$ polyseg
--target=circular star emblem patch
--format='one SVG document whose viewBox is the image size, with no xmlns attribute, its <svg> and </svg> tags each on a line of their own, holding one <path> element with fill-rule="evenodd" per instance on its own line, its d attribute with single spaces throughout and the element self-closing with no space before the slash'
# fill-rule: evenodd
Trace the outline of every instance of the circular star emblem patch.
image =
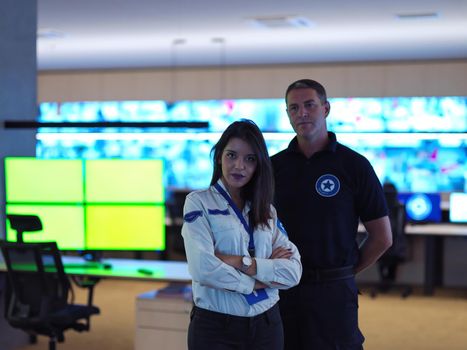
<svg viewBox="0 0 467 350">
<path fill-rule="evenodd" d="M 331 197 L 337 194 L 340 188 L 340 183 L 337 177 L 331 174 L 326 174 L 319 177 L 319 178 L 316 182 L 315 186 L 316 190 L 321 196 L 326 197 Z"/>
</svg>

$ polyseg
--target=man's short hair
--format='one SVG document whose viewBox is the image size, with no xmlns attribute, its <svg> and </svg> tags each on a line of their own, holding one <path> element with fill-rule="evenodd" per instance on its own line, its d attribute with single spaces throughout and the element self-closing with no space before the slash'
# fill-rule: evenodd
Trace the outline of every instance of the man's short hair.
<svg viewBox="0 0 467 350">
<path fill-rule="evenodd" d="M 311 89 L 315 90 L 322 103 L 325 103 L 327 100 L 327 96 L 326 91 L 323 85 L 318 82 L 314 80 L 308 79 L 301 79 L 296 81 L 289 85 L 287 89 L 285 95 L 285 100 L 287 105 L 287 97 L 290 91 L 298 89 L 312 88 Z"/>
</svg>

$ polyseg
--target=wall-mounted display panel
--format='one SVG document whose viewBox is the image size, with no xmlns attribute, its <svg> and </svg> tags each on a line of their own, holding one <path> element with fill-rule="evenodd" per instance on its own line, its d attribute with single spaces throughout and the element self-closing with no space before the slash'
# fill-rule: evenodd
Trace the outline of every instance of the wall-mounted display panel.
<svg viewBox="0 0 467 350">
<path fill-rule="evenodd" d="M 248 117 L 256 122 L 263 132 L 271 155 L 287 147 L 294 134 L 287 117 L 284 99 L 240 99 L 234 100 L 180 101 L 170 103 L 165 101 L 111 101 L 44 103 L 40 105 L 39 121 L 48 122 L 168 122 L 172 121 L 209 122 L 209 127 L 200 130 L 173 128 L 92 128 L 40 129 L 37 135 L 37 158 L 63 158 L 106 159 L 110 158 L 133 159 L 162 159 L 164 163 L 163 181 L 165 189 L 198 189 L 208 187 L 212 174 L 211 149 L 220 136 L 221 132 L 233 121 Z M 467 191 L 467 96 L 442 96 L 438 97 L 339 98 L 330 98 L 331 112 L 327 119 L 328 129 L 336 133 L 339 141 L 361 153 L 369 159 L 381 181 L 392 181 L 400 192 L 458 192 Z"/>
<path fill-rule="evenodd" d="M 86 186 L 85 201 L 89 203 L 164 203 L 164 189 L 162 185 L 163 177 L 163 161 L 131 160 L 99 159 L 97 160 L 87 160 L 85 168 L 85 180 Z"/>
<path fill-rule="evenodd" d="M 11 214 L 36 215 L 41 219 L 43 230 L 38 232 L 24 233 L 23 237 L 25 242 L 34 242 L 55 241 L 61 250 L 83 250 L 86 248 L 85 239 L 86 235 L 84 226 L 85 222 L 84 211 L 83 205 L 49 204 L 8 204 L 6 207 L 6 213 Z M 7 233 L 6 237 L 7 241 L 16 241 L 16 231 L 12 229 L 7 222 Z"/>
<path fill-rule="evenodd" d="M 5 162 L 6 202 L 23 202 L 30 203 L 34 202 L 47 203 L 75 203 L 83 201 L 83 186 L 82 175 L 83 169 L 81 160 L 64 159 L 42 160 L 38 162 L 36 158 L 32 157 L 6 157 Z"/>
<path fill-rule="evenodd" d="M 61 250 L 135 250 L 156 251 L 165 250 L 165 203 L 163 182 L 163 160 L 124 160 L 120 159 L 92 160 L 41 159 L 37 158 L 7 157 L 5 161 L 6 187 L 6 214 L 16 214 L 37 215 L 41 219 L 43 230 L 24 234 L 24 241 L 56 241 Z M 16 232 L 12 230 L 7 222 L 7 240 L 16 241 Z"/>
<path fill-rule="evenodd" d="M 164 250 L 165 246 L 165 229 L 160 223 L 165 223 L 165 207 L 160 205 L 96 205 L 92 204 L 86 206 L 86 247 L 91 250 L 148 250 L 148 246 L 155 250 Z"/>
</svg>

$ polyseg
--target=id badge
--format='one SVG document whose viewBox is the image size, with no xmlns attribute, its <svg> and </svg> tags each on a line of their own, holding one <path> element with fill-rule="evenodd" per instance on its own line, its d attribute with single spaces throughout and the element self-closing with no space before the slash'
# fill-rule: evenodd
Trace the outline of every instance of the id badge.
<svg viewBox="0 0 467 350">
<path fill-rule="evenodd" d="M 253 305 L 268 298 L 268 296 L 265 289 L 264 288 L 262 289 L 254 290 L 252 293 L 248 294 L 243 294 L 249 305 Z"/>
</svg>

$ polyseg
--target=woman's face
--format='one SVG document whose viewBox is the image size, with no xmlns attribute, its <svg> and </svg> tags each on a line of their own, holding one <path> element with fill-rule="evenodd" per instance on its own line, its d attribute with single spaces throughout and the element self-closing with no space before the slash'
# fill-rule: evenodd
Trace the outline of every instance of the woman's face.
<svg viewBox="0 0 467 350">
<path fill-rule="evenodd" d="M 237 192 L 250 181 L 254 174 L 257 166 L 257 156 L 250 145 L 245 141 L 239 138 L 233 137 L 229 141 L 223 151 L 221 156 L 222 176 L 224 184 L 232 195 Z"/>
</svg>

